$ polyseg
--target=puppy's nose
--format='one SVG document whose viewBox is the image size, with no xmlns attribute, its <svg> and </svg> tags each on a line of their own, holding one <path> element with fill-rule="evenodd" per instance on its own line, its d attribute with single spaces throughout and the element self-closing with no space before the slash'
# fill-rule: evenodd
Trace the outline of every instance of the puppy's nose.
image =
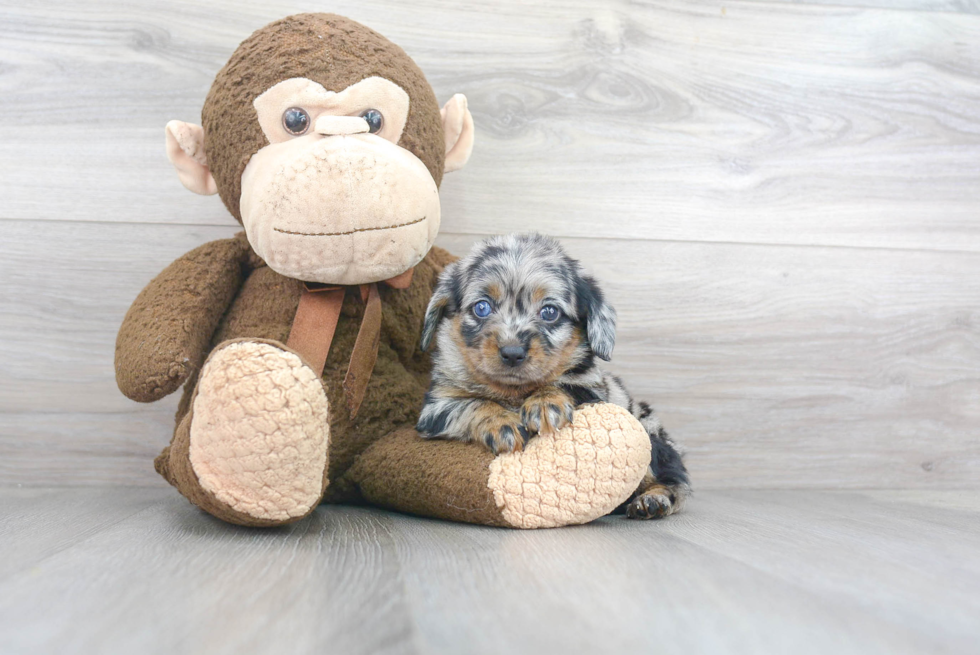
<svg viewBox="0 0 980 655">
<path fill-rule="evenodd" d="M 505 365 L 514 367 L 520 365 L 525 359 L 527 355 L 527 350 L 522 346 L 518 345 L 516 346 L 506 346 L 499 349 L 500 356 Z"/>
</svg>

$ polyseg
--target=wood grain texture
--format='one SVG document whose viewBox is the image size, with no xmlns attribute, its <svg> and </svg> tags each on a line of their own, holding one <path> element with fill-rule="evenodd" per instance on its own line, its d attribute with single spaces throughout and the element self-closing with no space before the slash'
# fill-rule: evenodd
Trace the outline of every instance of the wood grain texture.
<svg viewBox="0 0 980 655">
<path fill-rule="evenodd" d="M 853 8 L 857 7 L 907 11 L 936 12 L 962 13 L 969 14 L 980 14 L 980 2 L 976 0 L 764 0 L 770 2 L 792 2 L 798 4 L 839 6 Z"/>
<path fill-rule="evenodd" d="M 31 490 L 0 490 L 0 508 L 15 507 L 17 517 L 0 516 L 0 559 L 36 550 L 37 556 L 11 558 L 0 581 L 0 639 L 5 653 L 416 653 L 562 653 L 627 652 L 859 654 L 971 653 L 980 639 L 980 499 L 976 492 L 703 492 L 682 513 L 660 522 L 633 522 L 617 516 L 576 528 L 522 532 L 445 523 L 356 508 L 322 507 L 308 521 L 278 530 L 250 530 L 219 523 L 167 490 L 130 490 Z M 103 522 L 73 536 L 61 527 L 88 521 L 78 511 L 98 507 Z M 58 548 L 49 548 L 55 531 L 65 534 Z"/>
<path fill-rule="evenodd" d="M 614 367 L 639 396 L 653 399 L 668 426 L 689 449 L 689 461 L 699 488 L 743 487 L 980 487 L 980 313 L 980 118 L 980 18 L 969 0 L 905 0 L 889 9 L 807 3 L 642 1 L 478 2 L 353 3 L 343 0 L 328 8 L 366 22 L 404 46 L 428 74 L 441 100 L 458 90 L 468 94 L 479 132 L 471 165 L 445 180 L 442 245 L 461 253 L 480 235 L 531 228 L 555 234 L 600 277 L 620 311 L 621 329 Z M 181 188 L 164 157 L 162 127 L 169 118 L 195 120 L 211 80 L 237 43 L 252 30 L 281 15 L 318 8 L 297 2 L 50 2 L 40 6 L 0 2 L 0 484 L 160 484 L 150 460 L 169 438 L 174 399 L 149 407 L 129 403 L 116 390 L 111 366 L 117 325 L 140 288 L 173 259 L 204 241 L 231 235 L 237 228 L 217 199 L 192 196 Z"/>
<path fill-rule="evenodd" d="M 809 4 L 670 0 L 637 2 L 574 0 L 527 5 L 516 0 L 457 4 L 437 0 L 361 3 L 344 0 L 328 8 L 365 22 L 403 45 L 429 75 L 441 101 L 458 91 L 468 94 L 479 134 L 471 165 L 445 182 L 445 230 L 456 233 L 504 232 L 531 226 L 568 236 L 612 235 L 640 239 L 837 245 L 979 251 L 976 207 L 980 204 L 980 17 L 967 13 L 900 11 Z M 271 19 L 312 7 L 300 2 L 137 2 L 109 0 L 81 4 L 58 0 L 40 6 L 5 4 L 0 22 L 0 218 L 167 222 L 225 225 L 229 220 L 219 201 L 184 193 L 163 156 L 163 126 L 168 119 L 196 120 L 212 77 L 242 38 Z"/>
<path fill-rule="evenodd" d="M 9 586 L 4 597 L 0 633 L 5 652 L 158 653 L 318 652 L 315 646 L 329 644 L 335 652 L 406 653 L 403 642 L 412 635 L 411 616 L 403 604 L 399 572 L 384 519 L 352 513 L 336 514 L 318 513 L 310 520 L 281 529 L 259 531 L 233 527 L 216 521 L 170 491 L 154 491 L 157 500 L 152 509 L 123 518 L 127 510 L 102 501 L 102 491 L 79 494 L 115 520 L 93 537 L 78 541 L 72 549 L 52 554 L 0 583 Z M 32 523 L 45 521 L 51 500 L 26 503 Z M 60 607 L 55 610 L 48 594 L 57 596 Z M 62 506 L 61 518 L 70 519 L 69 508 Z M 36 583 L 51 574 L 51 586 Z"/>
<path fill-rule="evenodd" d="M 980 256 L 975 254 L 576 239 L 563 239 L 571 253 L 597 275 L 619 312 L 619 336 L 612 369 L 623 376 L 637 397 L 652 400 L 667 426 L 689 450 L 689 464 L 698 488 L 753 487 L 979 487 L 980 472 L 980 333 L 975 299 L 980 298 Z M 29 484 L 161 484 L 151 466 L 152 458 L 170 439 L 175 397 L 150 407 L 128 401 L 117 390 L 112 366 L 115 331 L 138 290 L 171 260 L 205 240 L 230 236 L 235 230 L 193 226 L 3 220 L 0 229 L 0 480 Z M 473 236 L 444 234 L 439 244 L 459 254 L 467 251 Z"/>
</svg>

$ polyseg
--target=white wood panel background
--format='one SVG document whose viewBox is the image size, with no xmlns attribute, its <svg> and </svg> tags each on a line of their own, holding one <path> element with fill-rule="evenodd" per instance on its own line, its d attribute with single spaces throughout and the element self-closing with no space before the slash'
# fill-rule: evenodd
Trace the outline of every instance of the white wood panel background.
<svg viewBox="0 0 980 655">
<path fill-rule="evenodd" d="M 171 260 L 200 243 L 232 234 L 236 227 L 217 198 L 198 198 L 183 190 L 163 156 L 163 125 L 171 118 L 196 121 L 211 79 L 241 39 L 270 20 L 298 11 L 329 10 L 360 20 L 401 44 L 424 69 L 442 101 L 458 90 L 468 95 L 479 134 L 471 165 L 445 179 L 442 245 L 460 253 L 481 235 L 531 228 L 555 234 L 603 280 L 622 317 L 615 369 L 659 408 L 668 427 L 685 443 L 698 487 L 980 488 L 980 5 L 966 0 L 787 2 L 472 2 L 178 2 L 54 0 L 42 3 L 0 2 L 0 484 L 159 484 L 150 460 L 169 439 L 173 399 L 148 407 L 129 402 L 115 389 L 111 364 L 115 330 L 138 290 Z"/>
</svg>

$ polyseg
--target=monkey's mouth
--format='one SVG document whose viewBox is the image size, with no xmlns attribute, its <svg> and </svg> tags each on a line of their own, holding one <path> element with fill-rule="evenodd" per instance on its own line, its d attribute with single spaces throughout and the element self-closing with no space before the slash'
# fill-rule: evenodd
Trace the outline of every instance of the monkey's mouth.
<svg viewBox="0 0 980 655">
<path fill-rule="evenodd" d="M 345 236 L 363 232 L 377 231 L 393 229 L 414 225 L 425 221 L 427 217 L 424 216 L 420 218 L 406 222 L 384 226 L 359 228 L 347 231 L 333 232 L 307 232 L 286 230 L 278 227 L 273 227 L 273 231 L 289 235 L 324 237 Z"/>
</svg>

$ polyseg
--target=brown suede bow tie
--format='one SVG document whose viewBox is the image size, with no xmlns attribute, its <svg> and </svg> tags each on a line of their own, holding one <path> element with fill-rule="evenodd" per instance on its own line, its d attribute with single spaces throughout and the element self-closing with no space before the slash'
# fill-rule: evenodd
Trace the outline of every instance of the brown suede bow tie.
<svg viewBox="0 0 980 655">
<path fill-rule="evenodd" d="M 286 345 L 298 353 L 321 377 L 341 311 L 347 287 L 306 283 L 299 304 Z M 343 387 L 351 419 L 355 418 L 365 394 L 377 358 L 380 339 L 382 310 L 378 283 L 359 285 L 361 299 L 365 304 L 365 309 L 352 352 Z M 382 282 L 395 289 L 407 289 L 411 282 L 414 269 Z"/>
</svg>

